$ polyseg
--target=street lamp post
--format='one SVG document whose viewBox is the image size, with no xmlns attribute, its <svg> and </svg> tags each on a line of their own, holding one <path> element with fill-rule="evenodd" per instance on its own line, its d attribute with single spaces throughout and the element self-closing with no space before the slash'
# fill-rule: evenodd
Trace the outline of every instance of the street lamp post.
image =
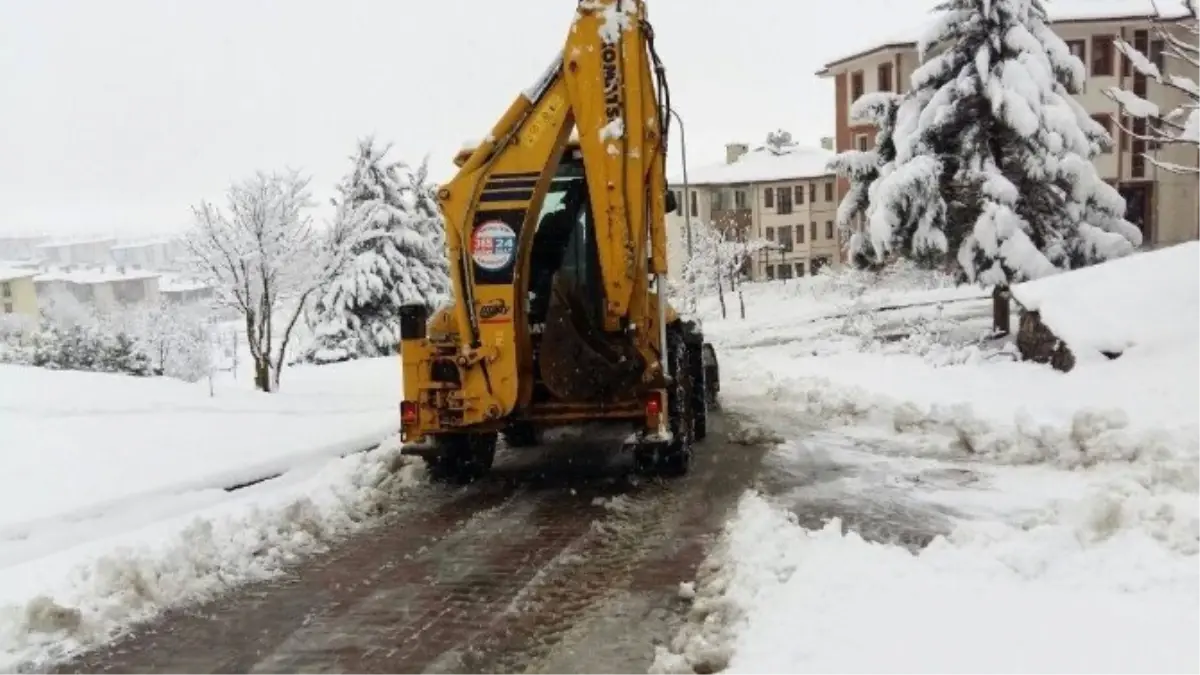
<svg viewBox="0 0 1200 675">
<path fill-rule="evenodd" d="M 680 130 L 680 142 L 684 196 L 684 202 L 682 206 L 684 211 L 687 253 L 689 262 L 693 255 L 693 243 L 690 213 L 690 193 L 686 153 L 686 135 L 683 121 L 679 115 L 674 109 L 669 109 L 670 114 L 678 123 Z"/>
<path fill-rule="evenodd" d="M 668 113 L 675 119 L 679 126 L 683 184 L 683 201 L 682 208 L 684 212 L 688 273 L 685 278 L 689 288 L 689 298 L 692 314 L 696 312 L 698 301 L 693 276 L 695 272 L 693 262 L 693 238 L 691 222 L 691 197 L 688 175 L 688 169 L 686 151 L 686 134 L 683 119 L 672 107 Z"/>
</svg>

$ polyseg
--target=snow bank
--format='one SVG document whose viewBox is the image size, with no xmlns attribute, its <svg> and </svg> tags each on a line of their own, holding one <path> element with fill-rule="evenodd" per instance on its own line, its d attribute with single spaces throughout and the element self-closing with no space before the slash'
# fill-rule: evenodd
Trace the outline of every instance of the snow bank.
<svg viewBox="0 0 1200 675">
<path fill-rule="evenodd" d="M 868 543 L 835 520 L 817 531 L 800 528 L 791 514 L 777 509 L 755 494 L 744 496 L 718 550 L 703 568 L 688 626 L 667 649 L 659 648 L 653 672 L 798 672 L 1191 672 L 1200 668 L 1198 586 L 1194 559 L 1178 557 L 1160 543 L 1133 530 L 1114 531 L 1107 513 L 1088 513 L 1064 523 L 1028 523 L 1022 528 L 996 524 L 966 524 L 916 554 L 894 545 Z"/>
<path fill-rule="evenodd" d="M 325 549 L 331 540 L 363 528 L 421 479 L 423 463 L 400 456 L 398 443 L 391 442 L 373 451 L 327 462 L 315 474 L 301 479 L 289 477 L 230 494 L 219 491 L 220 502 L 199 512 L 173 518 L 115 538 L 80 546 L 52 557 L 0 570 L 0 671 L 10 672 L 22 663 L 39 665 L 103 643 L 136 622 L 145 620 L 165 609 L 204 601 L 239 584 L 269 578 L 300 557 Z"/>
<path fill-rule="evenodd" d="M 0 366 L 0 560 L 7 542 L 25 538 L 30 530 L 42 531 L 46 521 L 89 518 L 137 500 L 155 498 L 251 480 L 365 448 L 396 431 L 396 402 L 400 397 L 400 371 L 395 359 L 374 359 L 322 367 L 299 367 L 288 370 L 283 392 L 268 395 L 247 390 L 244 384 L 222 386 L 210 397 L 207 383 L 189 384 L 163 378 L 138 378 L 98 373 L 55 371 L 20 366 Z"/>
<path fill-rule="evenodd" d="M 1102 264 L 1017 285 L 1012 288 L 1013 297 L 1027 310 L 1038 311 L 1044 324 L 1069 346 L 1078 358 L 1103 358 L 1100 352 L 1126 352 L 1129 356 L 1200 345 L 1200 242 L 1190 242 L 1110 261 Z"/>
<path fill-rule="evenodd" d="M 775 420 L 798 416 L 820 427 L 870 424 L 883 433 L 912 437 L 907 450 L 923 454 L 985 458 L 1005 463 L 1052 462 L 1069 468 L 1107 461 L 1137 461 L 1178 487 L 1195 486 L 1200 424 L 1200 391 L 1195 374 L 1200 371 L 1200 306 L 1195 278 L 1196 245 L 1184 245 L 1064 274 L 1022 287 L 1028 302 L 1043 301 L 1047 320 L 1055 321 L 1078 340 L 1131 340 L 1136 344 L 1117 360 L 1102 358 L 1079 363 L 1069 374 L 1039 364 L 1015 361 L 1012 344 L 989 343 L 990 301 L 965 295 L 973 287 L 920 289 L 916 282 L 883 283 L 830 300 L 792 301 L 783 283 L 747 299 L 748 319 L 708 320 L 705 325 L 722 357 L 723 389 L 736 405 L 758 415 L 767 410 Z M 1123 297 L 1132 318 L 1123 323 L 1103 323 L 1102 298 Z M 877 311 L 883 305 L 905 308 L 886 312 Z"/>
</svg>

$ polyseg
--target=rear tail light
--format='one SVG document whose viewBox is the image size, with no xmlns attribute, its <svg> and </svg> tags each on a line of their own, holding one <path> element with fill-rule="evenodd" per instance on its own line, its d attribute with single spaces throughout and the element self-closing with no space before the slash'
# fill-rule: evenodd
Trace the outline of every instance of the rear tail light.
<svg viewBox="0 0 1200 675">
<path fill-rule="evenodd" d="M 418 408 L 416 402 L 412 401 L 403 401 L 400 406 L 401 418 L 403 424 L 415 424 L 418 420 Z"/>
<path fill-rule="evenodd" d="M 645 414 L 649 417 L 655 417 L 661 415 L 662 409 L 661 397 L 656 391 L 647 396 L 645 400 Z"/>
</svg>

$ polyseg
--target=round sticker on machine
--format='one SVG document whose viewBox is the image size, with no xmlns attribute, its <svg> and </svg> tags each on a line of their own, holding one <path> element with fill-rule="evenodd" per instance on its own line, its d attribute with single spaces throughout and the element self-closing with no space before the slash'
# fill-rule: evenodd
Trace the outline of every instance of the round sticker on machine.
<svg viewBox="0 0 1200 675">
<path fill-rule="evenodd" d="M 516 246 L 516 233 L 507 223 L 496 220 L 486 222 L 474 229 L 472 244 L 472 257 L 476 264 L 487 271 L 496 271 L 508 267 L 514 259 Z"/>
</svg>

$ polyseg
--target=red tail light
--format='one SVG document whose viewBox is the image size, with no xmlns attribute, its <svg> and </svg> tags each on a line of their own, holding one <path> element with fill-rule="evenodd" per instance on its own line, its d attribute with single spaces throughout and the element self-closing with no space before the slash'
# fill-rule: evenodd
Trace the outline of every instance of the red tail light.
<svg viewBox="0 0 1200 675">
<path fill-rule="evenodd" d="M 648 396 L 645 401 L 645 412 L 648 417 L 652 417 L 660 415 L 662 411 L 661 396 L 656 392 Z"/>
<path fill-rule="evenodd" d="M 418 420 L 418 408 L 416 402 L 412 401 L 402 401 L 400 407 L 402 424 L 415 424 Z"/>
</svg>

